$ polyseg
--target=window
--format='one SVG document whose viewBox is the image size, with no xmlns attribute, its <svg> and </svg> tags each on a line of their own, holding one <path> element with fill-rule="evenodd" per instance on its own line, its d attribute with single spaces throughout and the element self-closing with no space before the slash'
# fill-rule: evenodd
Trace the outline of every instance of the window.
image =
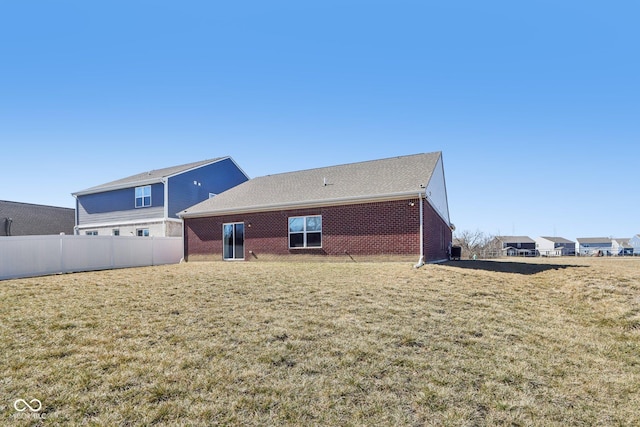
<svg viewBox="0 0 640 427">
<path fill-rule="evenodd" d="M 86 231 L 85 234 L 88 235 L 98 235 L 98 231 L 97 230 L 93 230 L 91 231 Z"/>
<path fill-rule="evenodd" d="M 139 187 L 135 187 L 135 208 L 147 207 L 151 206 L 151 185 Z"/>
<path fill-rule="evenodd" d="M 289 248 L 318 248 L 322 246 L 322 216 L 289 217 Z"/>
<path fill-rule="evenodd" d="M 112 229 L 112 236 L 119 236 L 120 234 L 120 230 L 118 229 Z"/>
<path fill-rule="evenodd" d="M 140 237 L 148 237 L 149 235 L 149 229 L 145 228 L 143 229 L 137 229 L 136 231 L 136 235 Z"/>
</svg>

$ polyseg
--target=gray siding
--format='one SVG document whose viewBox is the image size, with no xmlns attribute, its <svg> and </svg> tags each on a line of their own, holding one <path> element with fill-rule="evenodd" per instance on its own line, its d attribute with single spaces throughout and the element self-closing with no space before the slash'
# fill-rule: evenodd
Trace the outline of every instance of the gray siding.
<svg viewBox="0 0 640 427">
<path fill-rule="evenodd" d="M 129 221 L 145 220 L 157 218 L 162 218 L 164 215 L 164 206 L 144 208 L 122 211 L 116 211 L 100 213 L 88 214 L 81 204 L 78 204 L 79 225 L 84 226 L 88 226 L 92 224 L 115 223 Z"/>
</svg>

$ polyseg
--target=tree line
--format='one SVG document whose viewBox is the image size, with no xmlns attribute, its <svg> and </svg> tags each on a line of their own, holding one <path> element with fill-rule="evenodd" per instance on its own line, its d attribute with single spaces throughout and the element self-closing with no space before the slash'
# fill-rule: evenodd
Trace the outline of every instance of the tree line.
<svg viewBox="0 0 640 427">
<path fill-rule="evenodd" d="M 477 258 L 493 258 L 501 256 L 501 249 L 500 244 L 493 235 L 487 234 L 479 230 L 472 231 L 470 230 L 454 231 L 453 240 L 453 245 L 461 247 L 461 258 L 466 259 Z"/>
</svg>

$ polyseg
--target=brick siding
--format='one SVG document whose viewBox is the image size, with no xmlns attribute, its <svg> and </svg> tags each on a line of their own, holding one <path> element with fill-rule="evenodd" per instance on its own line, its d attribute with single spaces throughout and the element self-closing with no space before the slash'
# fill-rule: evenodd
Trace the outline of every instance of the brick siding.
<svg viewBox="0 0 640 427">
<path fill-rule="evenodd" d="M 279 211 L 201 218 L 185 219 L 185 252 L 187 259 L 222 260 L 222 228 L 224 223 L 241 222 L 245 224 L 245 260 L 270 259 L 286 256 L 296 258 L 319 257 L 347 257 L 365 259 L 372 257 L 391 260 L 409 257 L 416 260 L 419 256 L 419 202 L 417 198 L 412 200 L 405 200 Z M 292 249 L 288 248 L 288 217 L 322 215 L 322 248 Z M 429 260 L 446 258 L 446 253 L 451 237 L 451 230 L 425 201 L 424 205 L 425 245 L 425 257 Z"/>
<path fill-rule="evenodd" d="M 442 260 L 448 258 L 449 245 L 452 241 L 452 229 L 446 224 L 429 203 L 425 202 L 423 216 L 424 252 L 425 260 Z"/>
</svg>

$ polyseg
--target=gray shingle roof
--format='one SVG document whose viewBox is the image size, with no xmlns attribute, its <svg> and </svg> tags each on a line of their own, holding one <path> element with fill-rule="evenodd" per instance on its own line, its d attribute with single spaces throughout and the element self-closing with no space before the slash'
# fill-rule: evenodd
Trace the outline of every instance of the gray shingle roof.
<svg viewBox="0 0 640 427">
<path fill-rule="evenodd" d="M 441 156 L 441 152 L 434 152 L 369 161 L 265 176 L 254 178 L 189 208 L 180 214 L 185 217 L 192 217 L 241 212 L 246 212 L 295 207 L 326 205 L 397 198 L 423 192 L 428 183 Z"/>
<path fill-rule="evenodd" d="M 157 182 L 159 182 L 164 178 L 199 167 L 209 164 L 214 163 L 227 158 L 228 157 L 221 157 L 170 167 L 147 171 L 103 184 L 73 193 L 73 195 L 80 195 L 101 192 L 120 188 L 124 188 Z"/>
<path fill-rule="evenodd" d="M 68 234 L 73 234 L 75 223 L 75 209 L 10 201 L 0 201 L 0 236 L 13 235 L 11 236 L 34 235 L 47 235 L 63 233 Z"/>
<path fill-rule="evenodd" d="M 603 237 L 588 237 L 584 238 L 577 238 L 576 240 L 581 244 L 611 244 L 612 239 L 611 238 Z"/>
<path fill-rule="evenodd" d="M 551 242 L 556 243 L 573 244 L 576 243 L 572 241 L 561 237 L 549 237 L 541 236 L 541 238 L 545 239 Z"/>
<path fill-rule="evenodd" d="M 505 243 L 535 243 L 535 241 L 529 237 L 527 236 L 496 236 L 498 237 L 496 238 Z"/>
<path fill-rule="evenodd" d="M 620 246 L 624 248 L 630 248 L 634 247 L 630 244 L 630 239 L 628 238 L 614 238 L 613 241 L 614 241 Z"/>
</svg>

